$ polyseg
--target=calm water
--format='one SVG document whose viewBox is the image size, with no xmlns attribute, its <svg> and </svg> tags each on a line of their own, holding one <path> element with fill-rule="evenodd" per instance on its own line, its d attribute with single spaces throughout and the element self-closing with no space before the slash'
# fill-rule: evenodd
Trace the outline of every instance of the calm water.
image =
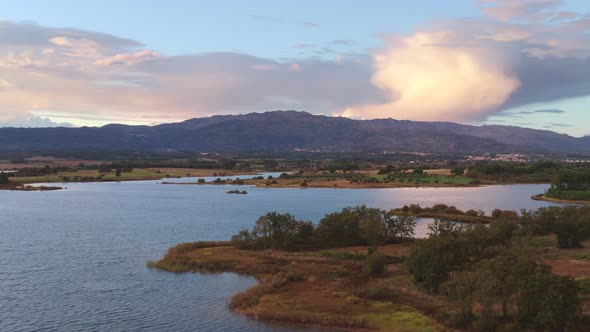
<svg viewBox="0 0 590 332">
<path fill-rule="evenodd" d="M 145 268 L 145 261 L 161 257 L 167 248 L 182 241 L 207 240 L 226 240 L 239 229 L 252 226 L 257 217 L 269 211 L 289 212 L 302 219 L 317 221 L 325 214 L 349 206 L 364 204 L 372 207 L 391 208 L 416 203 L 426 206 L 438 203 L 451 204 L 463 209 L 475 208 L 489 211 L 497 207 L 504 209 L 537 208 L 551 203 L 530 200 L 530 195 L 545 191 L 546 185 L 491 186 L 478 188 L 338 189 L 273 189 L 225 186 L 162 185 L 157 181 L 114 183 L 67 183 L 67 190 L 50 192 L 24 192 L 0 191 L 0 331 L 137 331 L 142 330 L 165 331 L 302 331 L 296 328 L 265 324 L 229 312 L 225 305 L 231 295 L 252 285 L 254 279 L 230 274 L 214 275 L 174 274 Z M 229 195 L 224 192 L 235 188 L 246 189 L 249 195 Z M 420 221 L 418 233 L 425 229 L 426 221 Z M 183 178 L 170 181 L 188 181 Z"/>
</svg>

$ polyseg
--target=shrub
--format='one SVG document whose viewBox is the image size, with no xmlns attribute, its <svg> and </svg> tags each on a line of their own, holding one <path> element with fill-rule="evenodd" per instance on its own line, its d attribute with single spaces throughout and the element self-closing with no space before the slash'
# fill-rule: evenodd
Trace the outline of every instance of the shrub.
<svg viewBox="0 0 590 332">
<path fill-rule="evenodd" d="M 366 258 L 365 265 L 363 269 L 363 274 L 369 276 L 382 275 L 385 271 L 386 260 L 386 256 L 380 252 L 376 252 Z"/>
<path fill-rule="evenodd" d="M 552 274 L 549 269 L 545 268 L 540 270 L 527 280 L 526 286 L 522 294 L 518 305 L 519 309 L 519 319 L 523 324 L 531 325 L 539 330 L 558 331 L 565 331 L 570 330 L 575 326 L 581 315 L 581 311 L 580 302 L 577 295 L 578 291 L 578 287 L 575 281 L 570 277 L 559 276 Z"/>
<path fill-rule="evenodd" d="M 358 297 L 369 300 L 378 301 L 391 301 L 395 299 L 396 295 L 393 290 L 383 287 L 366 287 L 368 288 L 363 288 L 357 291 L 356 294 Z"/>
</svg>

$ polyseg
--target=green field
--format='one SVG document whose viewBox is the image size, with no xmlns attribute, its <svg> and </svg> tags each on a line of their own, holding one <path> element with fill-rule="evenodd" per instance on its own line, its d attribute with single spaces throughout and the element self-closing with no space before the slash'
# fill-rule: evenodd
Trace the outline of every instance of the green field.
<svg viewBox="0 0 590 332">
<path fill-rule="evenodd" d="M 389 181 L 390 183 L 409 184 L 413 183 L 430 184 L 447 184 L 462 185 L 466 185 L 471 183 L 472 179 L 466 177 L 460 176 L 433 175 L 429 174 L 419 175 L 413 174 L 403 175 L 377 175 L 373 176 L 380 181 Z"/>
<path fill-rule="evenodd" d="M 201 170 L 187 169 L 174 169 L 170 168 L 156 169 L 135 169 L 131 172 L 122 172 L 120 176 L 116 176 L 114 172 L 106 173 L 101 173 L 97 170 L 84 170 L 65 172 L 59 172 L 54 174 L 43 176 L 10 177 L 9 181 L 13 183 L 40 183 L 63 182 L 90 181 L 120 181 L 160 179 L 166 177 L 197 176 L 204 176 Z"/>
</svg>

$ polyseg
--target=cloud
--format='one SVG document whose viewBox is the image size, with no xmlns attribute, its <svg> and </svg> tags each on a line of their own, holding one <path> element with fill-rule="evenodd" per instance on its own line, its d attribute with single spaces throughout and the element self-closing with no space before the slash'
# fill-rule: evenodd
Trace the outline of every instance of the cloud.
<svg viewBox="0 0 590 332">
<path fill-rule="evenodd" d="M 561 114 L 565 113 L 565 111 L 557 109 L 543 109 L 539 110 L 536 110 L 532 112 L 535 113 L 542 113 L 557 114 Z"/>
<path fill-rule="evenodd" d="M 351 46 L 356 44 L 357 43 L 353 40 L 347 39 L 336 39 L 338 40 L 333 40 L 330 42 L 332 45 L 345 46 Z"/>
<path fill-rule="evenodd" d="M 503 110 L 529 104 L 590 95 L 590 35 L 583 21 L 589 15 L 558 11 L 561 1 L 549 0 L 480 0 L 478 4 L 486 18 L 453 18 L 428 24 L 407 36 L 392 36 L 385 40 L 385 46 L 372 52 L 374 72 L 371 82 L 390 98 L 387 103 L 354 105 L 340 114 L 364 118 L 388 117 L 418 120 L 449 120 L 463 122 L 482 120 Z"/>
<path fill-rule="evenodd" d="M 132 66 L 144 61 L 157 58 L 161 56 L 160 54 L 154 51 L 150 50 L 143 50 L 133 53 L 127 53 L 119 54 L 98 60 L 94 64 L 98 66 L 111 66 L 121 64 Z"/>
<path fill-rule="evenodd" d="M 65 122 L 58 123 L 51 120 L 51 119 L 33 116 L 27 118 L 21 119 L 17 119 L 4 121 L 0 121 L 0 127 L 16 127 L 29 128 L 50 127 L 73 127 L 73 124 Z"/>
<path fill-rule="evenodd" d="M 283 23 L 298 25 L 307 28 L 319 28 L 320 24 L 316 22 L 308 21 L 291 21 L 283 17 L 274 16 L 260 15 L 249 15 L 250 18 L 257 21 L 272 23 L 276 23 L 285 24 Z"/>
<path fill-rule="evenodd" d="M 573 126 L 569 124 L 559 123 L 549 123 L 550 126 L 557 127 L 573 127 Z"/>
<path fill-rule="evenodd" d="M 147 48 L 140 42 L 113 35 L 76 29 L 46 27 L 31 23 L 0 22 L 0 121 L 59 114 L 64 120 L 91 116 L 96 119 L 123 119 L 128 122 L 165 118 L 182 119 L 200 116 L 281 109 L 298 109 L 320 114 L 338 114 L 361 118 L 391 118 L 466 122 L 482 120 L 491 115 L 508 116 L 516 119 L 539 113 L 560 114 L 559 110 L 541 110 L 507 114 L 504 110 L 530 104 L 590 95 L 590 18 L 588 14 L 562 11 L 558 0 L 482 0 L 477 2 L 485 16 L 474 18 L 452 18 L 426 23 L 410 34 L 385 37 L 382 45 L 365 54 L 351 51 L 358 44 L 346 38 L 327 41 L 323 43 L 295 45 L 299 57 L 276 60 L 240 53 L 218 52 L 182 55 L 169 55 Z M 291 20 L 280 17 L 251 15 L 251 19 L 266 23 L 317 27 L 317 23 Z"/>
<path fill-rule="evenodd" d="M 0 26 L 0 36 L 6 35 L 4 28 L 21 37 L 0 41 L 0 121 L 29 118 L 31 114 L 44 117 L 98 121 L 146 122 L 146 115 L 161 119 L 163 114 L 176 120 L 208 115 L 251 112 L 278 109 L 298 109 L 327 114 L 343 109 L 353 104 L 382 100 L 380 92 L 370 84 L 371 70 L 367 57 L 345 58 L 337 64 L 333 58 L 323 60 L 314 58 L 278 61 L 237 53 L 206 53 L 176 56 L 165 55 L 142 47 L 140 43 L 113 36 L 61 28 L 45 28 L 27 23 L 3 22 Z"/>
<path fill-rule="evenodd" d="M 316 22 L 304 21 L 306 22 L 296 22 L 299 24 L 305 26 L 303 27 L 312 28 L 319 28 L 320 26 L 320 24 Z"/>
<path fill-rule="evenodd" d="M 520 85 L 519 80 L 495 61 L 492 51 L 472 47 L 448 46 L 456 44 L 457 38 L 452 31 L 426 32 L 392 41 L 389 48 L 374 54 L 375 72 L 371 81 L 390 96 L 392 101 L 386 104 L 368 105 L 349 109 L 342 115 L 371 118 L 393 116 L 397 118 L 423 120 L 442 120 L 461 121 L 482 119 L 499 108 Z"/>
<path fill-rule="evenodd" d="M 538 110 L 529 111 L 507 112 L 502 112 L 495 114 L 494 115 L 494 116 L 499 117 L 506 117 L 519 118 L 523 117 L 521 115 L 545 114 L 561 114 L 566 113 L 565 111 L 558 109 L 540 109 Z"/>
<path fill-rule="evenodd" d="M 520 20 L 524 19 L 528 20 L 532 18 L 538 20 L 542 20 L 553 15 L 552 12 L 563 0 L 478 0 L 477 2 L 481 11 L 485 14 L 497 19 L 509 21 L 510 20 Z"/>
</svg>

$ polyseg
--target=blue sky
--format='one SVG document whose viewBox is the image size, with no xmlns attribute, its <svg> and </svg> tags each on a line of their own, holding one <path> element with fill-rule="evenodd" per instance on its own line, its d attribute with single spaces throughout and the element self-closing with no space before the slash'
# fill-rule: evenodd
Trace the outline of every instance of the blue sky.
<svg viewBox="0 0 590 332">
<path fill-rule="evenodd" d="M 189 117 L 279 109 L 301 109 L 313 113 L 364 118 L 386 117 L 484 124 L 506 124 L 553 130 L 579 136 L 590 134 L 588 104 L 590 92 L 590 79 L 585 79 L 590 49 L 587 21 L 590 5 L 585 0 L 555 1 L 478 0 L 352 1 L 86 1 L 21 1 L 1 1 L 0 24 L 0 64 L 0 125 L 26 124 L 29 118 L 42 118 L 79 125 L 102 125 L 110 122 L 143 123 L 147 124 L 181 120 Z"/>
<path fill-rule="evenodd" d="M 140 41 L 150 47 L 166 53 L 178 55 L 190 53 L 217 51 L 238 51 L 258 56 L 279 59 L 283 57 L 298 57 L 298 50 L 293 47 L 298 44 L 323 44 L 335 40 L 355 40 L 354 51 L 380 45 L 380 34 L 393 32 L 408 33 L 416 26 L 436 17 L 469 16 L 479 15 L 472 1 L 453 0 L 453 6 L 433 6 L 433 1 L 422 0 L 412 1 L 312 1 L 308 0 L 298 1 L 191 1 L 112 1 L 64 1 L 38 1 L 25 0 L 21 1 L 7 1 L 2 6 L 0 18 L 15 21 L 31 21 L 47 26 L 80 28 L 108 33 Z M 303 22 L 319 24 L 316 28 L 306 27 Z"/>
</svg>

